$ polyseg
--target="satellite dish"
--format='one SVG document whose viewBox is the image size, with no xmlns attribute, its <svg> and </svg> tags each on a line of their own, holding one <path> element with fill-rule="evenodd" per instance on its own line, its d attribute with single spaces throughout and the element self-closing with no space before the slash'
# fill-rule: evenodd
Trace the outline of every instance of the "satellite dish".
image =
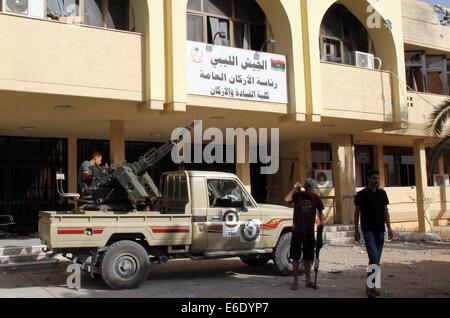
<svg viewBox="0 0 450 318">
<path fill-rule="evenodd" d="M 17 13 L 22 13 L 26 14 L 29 6 L 29 0 L 7 0 L 7 3 L 6 3 L 8 11 L 14 12 Z"/>
</svg>

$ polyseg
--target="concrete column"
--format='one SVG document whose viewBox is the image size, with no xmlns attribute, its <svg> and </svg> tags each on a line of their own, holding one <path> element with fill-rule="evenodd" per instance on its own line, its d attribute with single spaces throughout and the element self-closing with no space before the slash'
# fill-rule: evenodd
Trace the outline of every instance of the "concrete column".
<svg viewBox="0 0 450 318">
<path fill-rule="evenodd" d="M 144 102 L 137 107 L 138 112 L 160 111 L 164 110 L 166 75 L 165 67 L 166 61 L 164 42 L 164 1 L 146 1 L 138 0 L 133 2 L 136 25 L 136 31 L 144 34 L 144 39 L 143 44 L 145 53 L 143 58 L 144 66 Z"/>
<path fill-rule="evenodd" d="M 110 120 L 110 150 L 111 164 L 120 165 L 125 161 L 125 151 L 124 128 L 124 121 L 120 120 Z"/>
<path fill-rule="evenodd" d="M 333 171 L 335 192 L 336 210 L 335 212 L 336 216 L 336 222 L 343 224 L 351 224 L 353 220 L 353 215 L 354 205 L 353 200 L 355 193 L 355 182 L 353 164 L 353 158 L 352 139 L 350 135 L 336 135 L 333 145 Z"/>
<path fill-rule="evenodd" d="M 386 186 L 385 173 L 385 169 L 383 151 L 383 145 L 374 145 L 374 166 L 380 173 L 380 187 L 382 187 L 382 188 Z"/>
<path fill-rule="evenodd" d="M 236 162 L 236 174 L 242 182 L 247 191 L 251 194 L 251 170 L 249 156 L 249 144 L 247 136 L 245 139 L 245 143 L 244 144 L 238 143 L 236 145 L 236 158 L 238 158 L 238 154 L 243 151 L 245 155 L 245 163 L 240 163 Z"/>
<path fill-rule="evenodd" d="M 423 139 L 413 140 L 414 151 L 415 169 L 416 188 L 419 231 L 421 233 L 426 233 L 431 231 L 431 222 L 428 209 L 426 205 L 426 198 L 428 185 L 427 180 L 426 154 L 425 149 L 425 144 Z"/>
<path fill-rule="evenodd" d="M 185 112 L 187 103 L 186 62 L 186 42 L 187 26 L 186 5 L 187 1 L 173 0 L 164 0 L 165 26 L 165 31 L 166 69 L 167 78 L 166 79 L 166 98 L 165 111 L 171 112 L 175 111 Z"/>
<path fill-rule="evenodd" d="M 298 150 L 299 170 L 300 182 L 303 183 L 308 178 L 313 177 L 312 174 L 312 167 L 311 146 L 311 142 L 308 140 L 300 140 L 298 143 Z"/>
<path fill-rule="evenodd" d="M 77 191 L 78 174 L 77 155 L 77 138 L 75 137 L 68 137 L 68 170 L 67 174 L 68 188 L 68 192 L 71 193 L 76 193 Z"/>
</svg>

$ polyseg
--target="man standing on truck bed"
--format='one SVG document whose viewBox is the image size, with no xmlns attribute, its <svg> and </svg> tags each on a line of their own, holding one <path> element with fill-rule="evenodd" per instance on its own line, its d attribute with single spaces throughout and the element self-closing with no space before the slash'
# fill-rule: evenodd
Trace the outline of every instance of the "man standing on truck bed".
<svg viewBox="0 0 450 318">
<path fill-rule="evenodd" d="M 388 210 L 389 201 L 386 192 L 380 188 L 380 173 L 376 170 L 369 170 L 367 179 L 368 181 L 368 186 L 356 194 L 355 201 L 356 208 L 354 220 L 355 230 L 355 241 L 360 242 L 359 221 L 361 215 L 361 226 L 363 234 L 370 265 L 374 264 L 380 266 L 381 257 L 383 249 L 385 233 L 385 223 L 387 227 L 389 239 L 393 239 L 393 234 L 390 223 L 390 218 Z M 374 288 L 367 287 L 367 294 L 369 298 L 373 298 L 382 294 Z M 372 273 L 367 273 L 368 276 Z"/>
<path fill-rule="evenodd" d="M 305 181 L 304 188 L 306 190 L 302 193 L 300 183 L 295 184 L 294 189 L 284 198 L 287 203 L 294 203 L 294 207 L 293 226 L 290 253 L 290 257 L 293 262 L 293 273 L 294 281 L 290 288 L 293 290 L 298 290 L 299 262 L 303 253 L 303 260 L 305 271 L 305 275 L 306 287 L 315 288 L 311 280 L 311 265 L 314 260 L 315 238 L 315 227 L 316 217 L 318 216 L 322 226 L 324 223 L 324 217 L 323 213 L 324 207 L 321 198 L 315 193 L 316 187 L 316 181 L 310 178 Z"/>
<path fill-rule="evenodd" d="M 99 151 L 94 151 L 90 157 L 90 161 L 85 161 L 81 164 L 78 175 L 78 182 L 81 189 L 81 190 L 85 190 L 86 189 L 91 185 L 93 177 L 95 174 L 97 169 L 99 169 L 99 168 L 102 163 L 102 153 L 98 152 Z"/>
</svg>

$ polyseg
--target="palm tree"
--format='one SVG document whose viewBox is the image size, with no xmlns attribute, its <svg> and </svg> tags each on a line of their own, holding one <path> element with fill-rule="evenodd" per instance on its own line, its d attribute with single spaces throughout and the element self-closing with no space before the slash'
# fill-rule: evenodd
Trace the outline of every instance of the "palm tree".
<svg viewBox="0 0 450 318">
<path fill-rule="evenodd" d="M 446 125 L 450 117 L 450 98 L 449 98 L 436 108 L 431 115 L 429 122 L 425 128 L 425 132 L 429 135 L 439 137 L 440 141 L 434 146 L 430 153 L 429 164 L 430 171 L 433 171 L 439 158 L 445 153 L 450 150 L 450 130 L 446 130 Z"/>
</svg>

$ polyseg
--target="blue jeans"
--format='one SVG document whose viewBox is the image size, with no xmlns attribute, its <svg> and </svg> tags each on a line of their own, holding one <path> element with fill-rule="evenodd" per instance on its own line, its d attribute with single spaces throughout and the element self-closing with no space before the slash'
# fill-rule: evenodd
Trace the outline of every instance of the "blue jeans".
<svg viewBox="0 0 450 318">
<path fill-rule="evenodd" d="M 363 230 L 363 234 L 368 255 L 369 259 L 369 265 L 373 264 L 380 265 L 384 242 L 384 238 L 385 234 L 384 232 L 364 231 Z"/>
</svg>

